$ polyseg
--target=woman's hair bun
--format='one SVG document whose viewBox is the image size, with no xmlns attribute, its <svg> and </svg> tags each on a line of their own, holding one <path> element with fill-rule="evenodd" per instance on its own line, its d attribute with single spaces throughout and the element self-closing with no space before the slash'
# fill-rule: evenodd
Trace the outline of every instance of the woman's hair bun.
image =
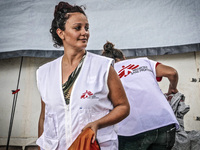
<svg viewBox="0 0 200 150">
<path fill-rule="evenodd" d="M 106 45 L 105 43 L 103 47 L 105 51 L 109 51 L 108 52 L 113 50 L 114 48 L 114 44 L 108 41 L 107 41 Z"/>
<path fill-rule="evenodd" d="M 62 11 L 68 11 L 66 10 L 74 8 L 73 7 L 73 6 L 66 2 L 61 2 L 63 1 L 59 2 L 59 4 L 55 6 L 54 17 L 55 17 L 57 13 L 67 13 Z"/>
</svg>

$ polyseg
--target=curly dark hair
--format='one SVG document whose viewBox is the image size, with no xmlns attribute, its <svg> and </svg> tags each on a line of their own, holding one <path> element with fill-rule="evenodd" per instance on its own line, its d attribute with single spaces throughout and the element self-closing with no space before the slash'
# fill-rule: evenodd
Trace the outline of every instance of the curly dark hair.
<svg viewBox="0 0 200 150">
<path fill-rule="evenodd" d="M 57 35 L 56 30 L 59 28 L 64 31 L 65 29 L 65 24 L 67 20 L 70 17 L 66 14 L 68 13 L 72 13 L 79 12 L 83 14 L 87 17 L 84 11 L 85 7 L 82 6 L 73 5 L 75 6 L 73 6 L 66 2 L 61 2 L 63 1 L 59 2 L 59 4 L 55 6 L 54 17 L 53 21 L 52 19 L 51 29 L 50 27 L 50 32 L 52 36 L 52 39 L 54 43 L 53 46 L 57 48 L 63 46 L 63 43 L 61 38 Z M 81 8 L 83 7 L 83 9 Z"/>
<path fill-rule="evenodd" d="M 118 49 L 115 48 L 113 43 L 112 43 L 108 41 L 104 44 L 103 49 L 104 47 L 104 49 L 102 53 L 102 56 L 107 56 L 105 57 L 113 58 L 116 62 L 117 60 L 116 59 L 124 60 L 124 55 L 122 51 Z"/>
</svg>

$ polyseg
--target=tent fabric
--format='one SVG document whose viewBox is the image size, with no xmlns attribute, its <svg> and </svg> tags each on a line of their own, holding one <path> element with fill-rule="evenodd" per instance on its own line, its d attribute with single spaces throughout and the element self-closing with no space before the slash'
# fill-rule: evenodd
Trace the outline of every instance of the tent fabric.
<svg viewBox="0 0 200 150">
<path fill-rule="evenodd" d="M 71 4 L 84 5 L 86 8 L 86 12 L 90 25 L 90 38 L 87 49 L 88 50 L 95 53 L 100 54 L 103 47 L 107 40 L 114 43 L 116 47 L 125 51 L 127 57 L 136 56 L 160 55 L 195 51 L 199 51 L 200 35 L 200 0 L 172 0 L 174 1 L 168 0 L 163 1 L 157 0 L 152 1 L 144 0 L 136 0 L 132 1 L 128 0 L 123 1 L 117 0 L 108 1 L 102 0 L 67 0 Z M 20 56 L 41 57 L 59 57 L 63 52 L 63 48 L 57 49 L 53 47 L 53 43 L 49 31 L 53 15 L 54 7 L 60 1 L 56 0 L 20 0 L 16 1 L 6 0 L 0 0 L 0 59 Z"/>
<path fill-rule="evenodd" d="M 164 47 L 150 48 L 132 49 L 122 49 L 123 52 L 126 57 L 141 57 L 146 56 L 163 55 L 174 54 L 190 52 L 200 51 L 200 44 L 191 44 L 189 45 L 174 46 Z M 64 54 L 64 51 L 62 50 L 15 50 L 17 51 L 1 52 L 0 55 L 0 59 L 2 59 L 18 57 L 24 56 L 25 57 L 33 57 L 52 58 L 57 58 Z M 102 49 L 100 50 L 87 50 L 93 53 L 101 55 L 102 53 Z"/>
</svg>

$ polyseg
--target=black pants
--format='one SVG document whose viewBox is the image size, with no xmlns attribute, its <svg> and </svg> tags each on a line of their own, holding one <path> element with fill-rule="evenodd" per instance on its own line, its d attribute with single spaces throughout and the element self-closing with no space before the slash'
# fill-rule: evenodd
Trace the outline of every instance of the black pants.
<svg viewBox="0 0 200 150">
<path fill-rule="evenodd" d="M 172 125 L 170 125 L 156 129 L 149 131 L 133 136 L 118 136 L 119 142 L 119 150 L 171 150 L 175 142 L 175 135 L 176 129 L 174 124 Z"/>
</svg>

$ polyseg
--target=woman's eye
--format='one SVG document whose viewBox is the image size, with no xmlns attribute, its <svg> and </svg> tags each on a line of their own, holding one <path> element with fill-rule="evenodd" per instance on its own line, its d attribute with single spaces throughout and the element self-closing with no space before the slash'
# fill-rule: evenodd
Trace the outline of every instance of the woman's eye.
<svg viewBox="0 0 200 150">
<path fill-rule="evenodd" d="M 79 26 L 74 28 L 77 30 L 80 30 L 82 28 Z"/>
<path fill-rule="evenodd" d="M 85 26 L 85 30 L 88 31 L 89 29 L 88 25 L 86 28 Z"/>
</svg>

